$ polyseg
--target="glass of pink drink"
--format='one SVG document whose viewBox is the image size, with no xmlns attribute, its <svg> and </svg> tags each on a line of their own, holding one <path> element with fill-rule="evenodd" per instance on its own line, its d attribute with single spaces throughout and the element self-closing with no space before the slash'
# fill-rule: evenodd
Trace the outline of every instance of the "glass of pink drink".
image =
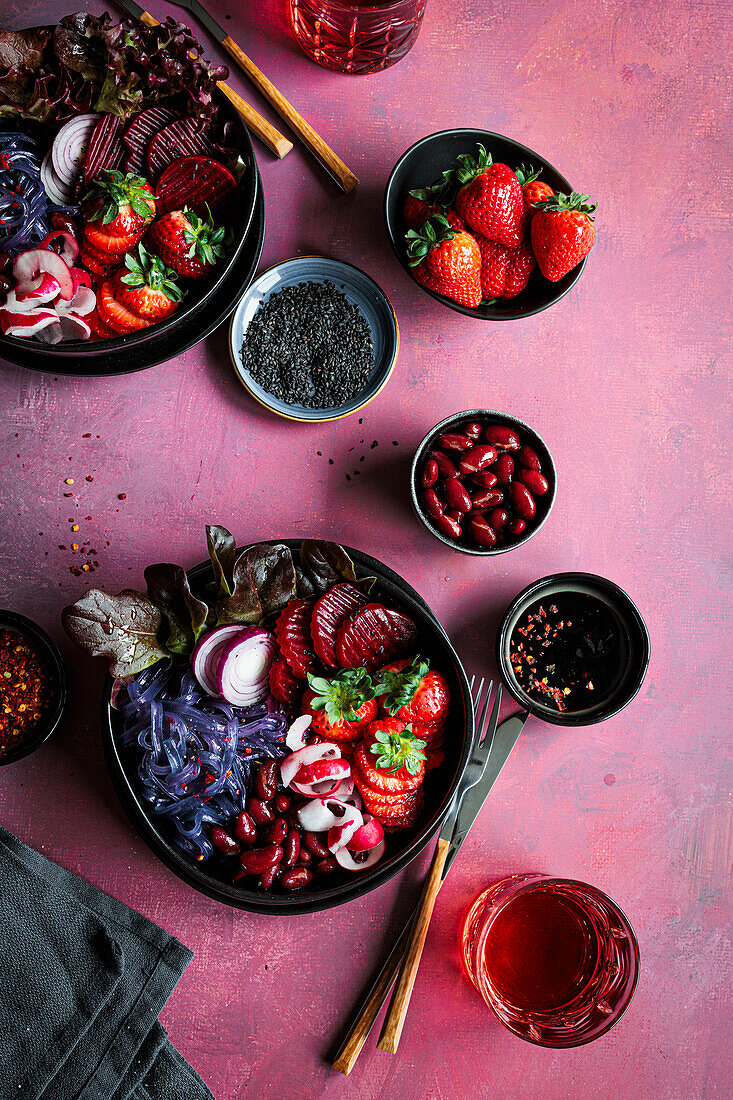
<svg viewBox="0 0 733 1100">
<path fill-rule="evenodd" d="M 399 61 L 411 48 L 417 38 L 427 0 L 289 0 L 290 21 L 297 40 L 308 56 L 325 67 L 349 74 L 368 74 L 385 69 Z"/>
</svg>

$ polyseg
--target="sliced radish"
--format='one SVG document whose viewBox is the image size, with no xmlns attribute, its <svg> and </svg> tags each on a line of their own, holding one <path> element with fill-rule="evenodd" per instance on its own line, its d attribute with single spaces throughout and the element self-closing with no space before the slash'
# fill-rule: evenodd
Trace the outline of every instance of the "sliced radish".
<svg viewBox="0 0 733 1100">
<path fill-rule="evenodd" d="M 332 797 L 341 801 L 355 803 L 353 799 L 355 784 L 353 777 L 350 775 L 342 780 Z"/>
<path fill-rule="evenodd" d="M 71 312 L 60 315 L 60 328 L 63 341 L 81 341 L 88 340 L 91 335 L 91 330 L 85 319 L 81 315 Z"/>
<path fill-rule="evenodd" d="M 345 778 L 350 774 L 350 766 L 348 762 L 342 759 L 330 761 L 318 761 L 304 769 L 302 767 L 291 782 L 291 787 L 300 794 L 310 798 L 331 795 Z M 304 774 L 312 774 L 312 778 L 308 779 L 300 778 Z"/>
<path fill-rule="evenodd" d="M 71 268 L 79 254 L 79 246 L 76 240 L 72 234 L 64 230 L 53 230 L 39 244 L 38 248 L 49 250 L 54 252 L 62 258 L 69 268 Z"/>
<path fill-rule="evenodd" d="M 293 752 L 305 746 L 305 734 L 312 722 L 312 715 L 304 715 L 297 718 L 291 725 L 287 733 L 285 740 L 285 746 Z"/>
<path fill-rule="evenodd" d="M 361 814 L 352 806 L 331 797 L 313 799 L 299 809 L 298 818 L 302 828 L 312 832 L 325 832 L 334 826 L 338 826 L 356 821 L 361 824 Z"/>
<path fill-rule="evenodd" d="M 96 294 L 91 288 L 83 284 L 79 284 L 76 288 L 74 295 L 71 300 L 67 302 L 61 299 L 56 304 L 56 309 L 60 317 L 73 313 L 79 316 L 86 316 L 94 310 L 96 305 Z"/>
<path fill-rule="evenodd" d="M 77 116 L 63 125 L 54 139 L 51 151 L 54 171 L 62 186 L 72 188 L 80 175 L 92 134 L 101 116 L 90 113 Z"/>
<path fill-rule="evenodd" d="M 47 308 L 39 308 L 24 312 L 12 312 L 5 308 L 0 308 L 0 328 L 5 336 L 28 337 L 35 336 L 44 329 L 53 325 L 59 325 L 59 318 L 55 311 Z"/>
<path fill-rule="evenodd" d="M 192 663 L 194 675 L 203 689 L 212 697 L 218 696 L 215 675 L 218 647 L 241 631 L 241 626 L 237 624 L 228 624 L 214 629 L 202 637 L 194 649 L 192 656 Z"/>
<path fill-rule="evenodd" d="M 327 844 L 330 850 L 334 854 L 342 848 L 346 847 L 355 834 L 363 827 L 363 819 L 361 813 L 353 807 L 348 807 L 351 813 L 338 823 L 332 826 L 328 831 Z"/>
<path fill-rule="evenodd" d="M 59 255 L 52 251 L 41 249 L 30 249 L 16 257 L 13 264 L 13 275 L 17 284 L 16 289 L 17 293 L 26 292 L 34 289 L 34 282 L 43 272 L 51 275 L 58 281 L 60 297 L 69 300 L 74 296 L 74 283 L 68 266 Z"/>
<path fill-rule="evenodd" d="M 91 276 L 89 272 L 80 268 L 73 267 L 69 270 L 76 289 L 81 285 L 88 287 L 92 287 Z"/>
<path fill-rule="evenodd" d="M 59 295 L 60 287 L 58 280 L 46 272 L 42 272 L 26 290 L 18 286 L 15 292 L 15 298 L 21 309 L 23 308 L 22 303 L 28 302 L 31 307 L 52 301 Z"/>
<path fill-rule="evenodd" d="M 261 701 L 269 693 L 269 671 L 275 652 L 274 642 L 270 634 L 261 626 L 240 627 L 236 635 L 224 640 L 215 650 L 216 662 L 214 681 L 220 696 L 233 705 L 246 707 Z"/>
<path fill-rule="evenodd" d="M 284 787 L 288 787 L 301 767 L 320 759 L 329 758 L 340 758 L 340 749 L 335 743 L 322 742 L 318 744 L 305 746 L 284 758 L 280 765 L 281 780 Z"/>
<path fill-rule="evenodd" d="M 36 334 L 36 339 L 43 343 L 50 344 L 56 344 L 62 342 L 64 338 L 63 332 L 58 315 L 56 317 L 56 324 L 46 326 Z"/>
<path fill-rule="evenodd" d="M 334 853 L 337 862 L 343 868 L 355 872 L 363 871 L 375 865 L 383 856 L 385 849 L 385 843 L 384 840 L 366 852 L 353 853 L 347 848 L 341 848 Z"/>
<path fill-rule="evenodd" d="M 348 842 L 347 847 L 352 851 L 364 851 L 369 850 L 377 845 L 384 840 L 384 831 L 380 822 L 373 815 L 365 814 L 363 820 L 363 824 L 353 833 Z"/>
<path fill-rule="evenodd" d="M 52 152 L 50 148 L 42 160 L 40 171 L 41 183 L 49 199 L 58 206 L 67 206 L 73 198 L 73 190 L 62 183 L 55 171 L 52 160 Z"/>
</svg>

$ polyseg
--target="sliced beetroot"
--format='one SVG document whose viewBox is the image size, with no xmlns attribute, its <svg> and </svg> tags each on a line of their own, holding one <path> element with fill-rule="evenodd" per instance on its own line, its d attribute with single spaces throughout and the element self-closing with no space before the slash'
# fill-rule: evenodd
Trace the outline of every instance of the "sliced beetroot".
<svg viewBox="0 0 733 1100">
<path fill-rule="evenodd" d="M 368 603 L 368 597 L 358 588 L 348 581 L 336 584 L 315 602 L 311 622 L 311 635 L 315 652 L 324 665 L 331 669 L 339 666 L 336 656 L 336 641 L 338 630 L 349 616 Z"/>
<path fill-rule="evenodd" d="M 207 157 L 190 156 L 181 158 L 168 166 L 158 180 L 156 191 L 159 213 L 163 214 L 187 206 L 201 217 L 206 216 L 206 205 L 213 213 L 228 209 L 236 202 L 237 184 L 231 172 L 217 161 Z"/>
<path fill-rule="evenodd" d="M 274 661 L 270 669 L 269 681 L 271 694 L 281 702 L 292 709 L 298 703 L 304 687 L 303 681 L 296 679 L 286 661 L 281 657 Z"/>
<path fill-rule="evenodd" d="M 125 162 L 125 172 L 139 174 L 144 170 L 147 150 L 153 138 L 166 127 L 179 118 L 176 113 L 168 109 L 160 107 L 153 107 L 142 111 L 127 127 L 122 136 L 122 140 L 127 150 L 127 156 Z"/>
<path fill-rule="evenodd" d="M 86 185 L 103 169 L 115 170 L 120 168 L 124 159 L 125 151 L 122 141 L 123 122 L 118 116 L 106 114 L 102 116 L 92 133 L 85 159 L 83 177 Z"/>
<path fill-rule="evenodd" d="M 297 599 L 290 601 L 279 615 L 275 628 L 275 634 L 281 654 L 296 678 L 302 680 L 307 679 L 308 673 L 316 671 L 317 665 L 312 648 L 310 625 L 314 601 L 310 599 Z"/>
<path fill-rule="evenodd" d="M 208 157 L 214 156 L 215 151 L 199 121 L 185 117 L 170 124 L 156 134 L 151 140 L 146 153 L 146 167 L 151 178 L 157 179 L 167 167 L 182 157 L 201 155 Z"/>
<path fill-rule="evenodd" d="M 376 603 L 370 603 L 350 617 L 338 631 L 336 646 L 336 656 L 339 664 L 342 668 L 364 666 L 372 670 L 408 652 L 417 643 L 417 629 L 413 621 L 406 615 Z"/>
</svg>

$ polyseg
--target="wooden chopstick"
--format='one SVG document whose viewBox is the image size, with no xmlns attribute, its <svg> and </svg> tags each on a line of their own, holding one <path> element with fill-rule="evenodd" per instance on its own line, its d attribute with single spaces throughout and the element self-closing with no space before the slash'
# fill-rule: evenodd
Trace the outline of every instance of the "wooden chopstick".
<svg viewBox="0 0 733 1100">
<path fill-rule="evenodd" d="M 218 87 L 229 100 L 240 114 L 251 131 L 280 158 L 284 157 L 293 147 L 292 143 L 253 108 L 227 84 L 223 81 L 217 81 Z M 144 10 L 138 18 L 148 26 L 158 26 L 158 21 Z"/>
<path fill-rule="evenodd" d="M 231 37 L 227 36 L 222 40 L 221 44 L 251 81 L 328 171 L 347 194 L 359 183 L 358 179 L 344 163 L 251 60 Z"/>
<path fill-rule="evenodd" d="M 402 962 L 398 979 L 378 1043 L 379 1049 L 393 1054 L 397 1051 L 422 953 L 437 896 L 443 882 L 442 873 L 450 847 L 450 841 L 439 838 L 420 902 L 410 932 L 410 937 Z"/>
</svg>

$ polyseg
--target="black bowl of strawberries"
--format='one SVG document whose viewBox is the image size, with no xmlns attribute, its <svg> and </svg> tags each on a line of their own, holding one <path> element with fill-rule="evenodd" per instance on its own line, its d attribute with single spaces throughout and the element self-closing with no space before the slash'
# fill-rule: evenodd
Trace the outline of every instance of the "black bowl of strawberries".
<svg viewBox="0 0 733 1100">
<path fill-rule="evenodd" d="M 136 621 L 154 622 L 156 604 L 177 623 L 175 649 L 166 660 L 137 674 L 125 688 L 107 681 L 102 712 L 103 745 L 113 783 L 132 822 L 158 857 L 179 877 L 204 894 L 241 909 L 278 914 L 316 911 L 339 905 L 378 887 L 403 868 L 425 847 L 447 813 L 468 761 L 474 711 L 465 672 L 443 628 L 417 592 L 389 567 L 357 550 L 307 539 L 262 543 L 239 552 L 224 528 L 208 528 L 209 560 L 188 572 L 175 571 L 175 587 L 186 599 L 169 602 L 175 566 L 152 566 L 146 572 L 149 596 L 126 592 L 117 597 L 91 591 L 63 614 L 69 636 L 90 653 L 113 654 L 115 642 L 103 628 L 89 625 L 115 608 L 125 617 L 133 596 Z M 189 657 L 181 657 L 179 626 L 190 610 L 198 619 L 199 639 Z M 130 650 L 122 641 L 114 674 L 121 677 Z M 234 704 L 247 698 L 254 682 L 258 706 L 242 709 Z"/>
<path fill-rule="evenodd" d="M 429 295 L 455 311 L 487 320 L 509 320 L 538 313 L 561 299 L 579 279 L 595 239 L 595 203 L 574 191 L 565 177 L 538 153 L 507 137 L 480 129 L 457 129 L 430 134 L 409 148 L 395 165 L 384 192 L 384 214 L 388 235 L 399 262 Z"/>
<path fill-rule="evenodd" d="M 261 187 L 248 130 L 216 85 L 226 71 L 205 61 L 200 46 L 186 28 L 171 21 L 150 28 L 134 19 L 122 20 L 119 37 L 127 46 L 110 54 L 108 18 L 81 13 L 63 18 L 57 26 L 16 32 L 21 53 L 25 36 L 40 77 L 24 98 L 6 104 L 0 138 L 0 206 L 6 214 L 0 234 L 0 356 L 37 370 L 89 375 L 133 372 L 160 362 L 194 345 L 226 317 L 257 268 L 264 228 Z M 63 90 L 69 85 L 67 61 L 71 55 L 90 60 L 83 76 L 85 111 L 70 92 L 51 104 L 43 91 L 50 72 Z M 115 78 L 103 81 L 107 68 Z"/>
</svg>

